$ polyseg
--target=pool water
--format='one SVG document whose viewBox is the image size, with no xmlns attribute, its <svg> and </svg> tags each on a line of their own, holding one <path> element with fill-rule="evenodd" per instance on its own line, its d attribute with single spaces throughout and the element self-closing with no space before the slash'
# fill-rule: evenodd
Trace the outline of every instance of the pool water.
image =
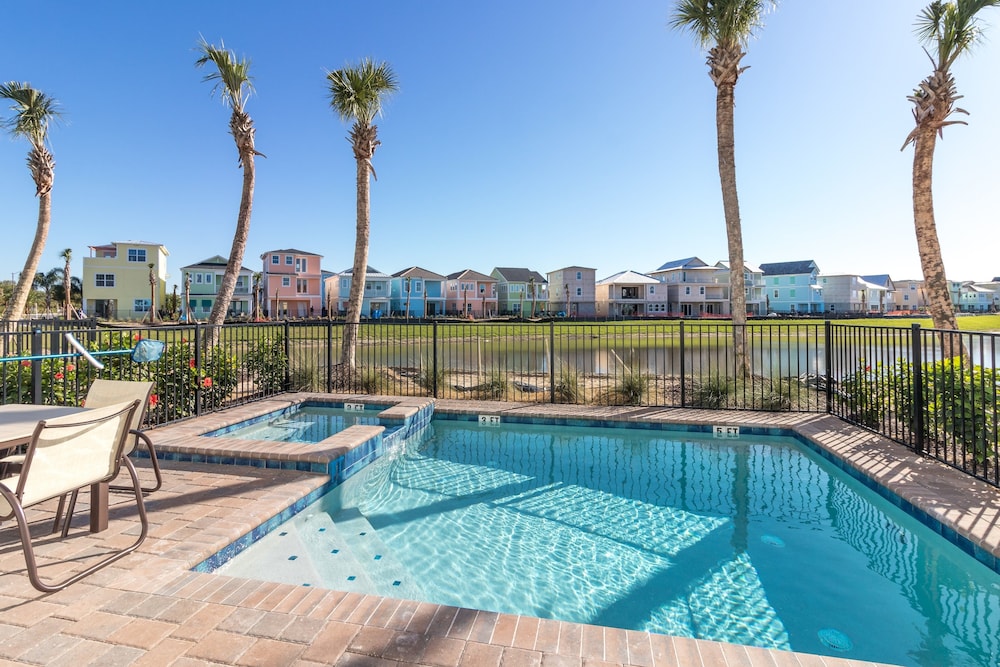
<svg viewBox="0 0 1000 667">
<path fill-rule="evenodd" d="M 492 428 L 452 421 L 433 421 L 426 437 L 378 460 L 220 569 L 227 574 L 421 600 L 435 603 L 903 665 L 997 665 L 1000 658 L 1000 577 L 790 437 L 721 438 L 663 431 L 514 425 Z"/>
<path fill-rule="evenodd" d="M 269 414 L 262 417 L 205 434 L 206 436 L 286 442 L 317 443 L 353 425 L 359 424 L 370 425 L 380 425 L 380 421 L 378 415 L 382 408 L 359 410 L 348 410 L 344 408 L 303 404 Z"/>
</svg>

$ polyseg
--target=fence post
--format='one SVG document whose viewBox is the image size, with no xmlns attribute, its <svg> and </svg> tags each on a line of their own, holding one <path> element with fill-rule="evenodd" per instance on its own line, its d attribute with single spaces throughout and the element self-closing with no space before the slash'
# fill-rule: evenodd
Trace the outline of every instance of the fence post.
<svg viewBox="0 0 1000 667">
<path fill-rule="evenodd" d="M 833 360 L 832 331 L 832 324 L 830 320 L 825 320 L 824 325 L 824 348 L 825 370 L 824 368 L 826 391 L 826 413 L 831 414 L 833 410 Z"/>
<path fill-rule="evenodd" d="M 284 352 L 286 359 L 284 385 L 285 390 L 287 391 L 291 384 L 291 368 L 290 345 L 290 322 L 286 319 L 283 324 L 284 326 Z"/>
<path fill-rule="evenodd" d="M 42 404 L 42 361 L 36 358 L 32 362 L 32 402 L 37 405 Z M 36 328 L 32 330 L 31 339 L 31 356 L 38 356 L 42 355 L 42 333 L 40 329 Z"/>
<path fill-rule="evenodd" d="M 549 350 L 550 386 L 550 403 L 556 403 L 555 390 L 555 361 L 554 338 L 554 321 L 550 320 L 549 323 Z"/>
<path fill-rule="evenodd" d="M 679 334 L 680 342 L 680 401 L 681 407 L 686 407 L 686 399 L 685 376 L 686 372 L 685 349 L 685 323 L 683 319 L 680 322 Z"/>
<path fill-rule="evenodd" d="M 327 326 L 326 357 L 327 361 L 326 376 L 327 377 L 326 388 L 327 393 L 333 393 L 333 361 L 332 357 L 333 351 L 332 339 L 333 333 L 333 325 L 332 320 L 327 320 Z M 290 360 L 286 355 L 286 367 L 290 365 Z"/>
<path fill-rule="evenodd" d="M 915 452 L 924 453 L 924 407 L 922 361 L 920 323 L 914 323 L 911 327 L 911 335 L 912 397 L 913 413 L 911 417 L 912 428 L 915 434 L 914 443 Z"/>
<path fill-rule="evenodd" d="M 432 327 L 432 396 L 437 399 L 438 395 L 438 387 L 437 383 L 439 375 L 438 374 L 438 322 L 434 320 Z"/>
<path fill-rule="evenodd" d="M 195 369 L 200 372 L 202 362 L 201 353 L 201 349 L 203 342 L 202 327 L 197 320 L 195 324 L 194 341 L 194 351 Z M 202 412 L 201 387 L 201 382 L 195 382 L 195 416 L 201 416 Z"/>
</svg>

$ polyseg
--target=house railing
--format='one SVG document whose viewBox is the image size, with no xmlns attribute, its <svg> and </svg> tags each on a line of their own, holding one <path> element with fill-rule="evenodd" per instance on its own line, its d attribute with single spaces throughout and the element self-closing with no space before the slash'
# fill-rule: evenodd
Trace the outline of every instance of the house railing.
<svg viewBox="0 0 1000 667">
<path fill-rule="evenodd" d="M 309 391 L 553 403 L 828 413 L 876 432 L 998 486 L 1000 463 L 997 430 L 997 334 L 941 331 L 931 329 L 813 323 L 756 322 L 735 328 L 727 321 L 497 323 L 493 322 L 364 322 L 360 324 L 353 372 L 341 362 L 344 325 L 340 322 L 316 321 L 229 324 L 219 329 L 215 347 L 205 350 L 205 324 L 117 329 L 79 326 L 79 321 L 0 337 L 6 356 L 0 357 L 1 403 L 79 404 L 93 378 L 150 379 L 156 384 L 149 419 L 152 424 L 167 423 L 290 391 Z M 149 364 L 132 363 L 127 353 L 140 337 L 165 340 L 168 349 L 162 360 Z M 106 363 L 100 372 L 71 353 L 62 336 L 69 330 Z M 961 344 L 965 356 L 943 358 L 941 340 Z M 744 374 L 733 349 L 735 335 L 742 337 L 748 373 Z"/>
</svg>

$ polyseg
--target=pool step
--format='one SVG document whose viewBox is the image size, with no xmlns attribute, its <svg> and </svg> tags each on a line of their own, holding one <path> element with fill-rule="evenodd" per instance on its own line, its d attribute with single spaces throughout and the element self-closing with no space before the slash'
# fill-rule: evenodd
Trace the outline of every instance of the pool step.
<svg viewBox="0 0 1000 667">
<path fill-rule="evenodd" d="M 371 584 L 366 590 L 383 596 L 412 599 L 419 599 L 421 594 L 419 584 L 415 578 L 393 555 L 364 515 L 356 508 L 351 507 L 340 510 L 333 516 L 333 522 L 346 548 L 360 565 L 360 571 L 357 575 L 359 580 L 362 574 Z"/>
</svg>

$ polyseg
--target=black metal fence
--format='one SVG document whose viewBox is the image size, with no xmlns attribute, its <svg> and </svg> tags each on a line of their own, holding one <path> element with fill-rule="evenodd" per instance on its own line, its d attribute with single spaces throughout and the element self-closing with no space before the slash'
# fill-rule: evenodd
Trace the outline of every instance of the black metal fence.
<svg viewBox="0 0 1000 667">
<path fill-rule="evenodd" d="M 158 425 L 293 390 L 600 405 L 630 405 L 829 413 L 873 430 L 996 485 L 1000 477 L 996 423 L 997 393 L 996 334 L 945 332 L 928 329 L 810 323 L 753 323 L 735 329 L 729 322 L 677 322 L 530 323 L 462 322 L 368 322 L 360 324 L 353 370 L 342 362 L 344 324 L 325 321 L 230 324 L 213 331 L 202 324 L 121 329 L 81 327 L 76 323 L 2 336 L 0 403 L 79 404 L 94 377 L 153 380 L 155 386 L 149 421 Z M 132 362 L 128 353 L 139 338 L 157 338 L 167 343 L 165 357 L 150 365 Z M 73 353 L 63 337 L 71 332 L 106 365 L 100 372 Z M 960 344 L 967 354 L 948 359 L 942 355 L 941 337 Z M 736 334 L 743 339 L 745 362 L 741 363 L 733 349 Z"/>
</svg>

